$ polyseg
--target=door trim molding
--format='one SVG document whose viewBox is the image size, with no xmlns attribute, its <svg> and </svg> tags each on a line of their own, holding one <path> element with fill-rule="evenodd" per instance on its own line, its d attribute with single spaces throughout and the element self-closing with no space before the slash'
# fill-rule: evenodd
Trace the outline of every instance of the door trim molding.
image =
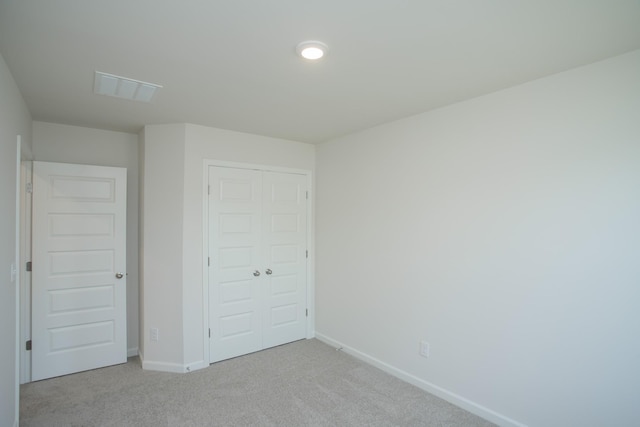
<svg viewBox="0 0 640 427">
<path fill-rule="evenodd" d="M 16 178 L 15 187 L 16 191 L 15 198 L 15 223 L 14 260 L 11 268 L 15 270 L 12 286 L 14 287 L 15 296 L 14 305 L 14 343 L 15 347 L 14 352 L 14 424 L 19 425 L 20 374 L 20 360 L 21 355 L 20 348 L 20 333 L 21 329 L 20 314 L 20 296 L 22 275 L 20 266 L 21 262 L 21 228 L 22 224 L 21 215 L 22 211 L 21 207 L 22 193 L 21 195 L 22 173 L 22 136 L 17 134 L 16 145 Z"/>
<path fill-rule="evenodd" d="M 308 312 L 306 328 L 306 339 L 314 338 L 315 322 L 315 284 L 314 279 L 315 263 L 315 238 L 314 231 L 315 215 L 313 201 L 315 197 L 313 189 L 312 170 L 281 167 L 277 166 L 225 161 L 210 159 L 203 159 L 202 208 L 203 236 L 208 236 L 209 232 L 208 218 L 209 212 L 208 200 L 209 166 L 222 167 L 284 173 L 297 174 L 306 176 L 306 183 L 309 196 L 307 200 L 307 243 L 309 254 L 307 262 L 307 306 Z M 210 363 L 209 326 L 209 275 L 208 260 L 209 246 L 208 239 L 203 238 L 202 257 L 202 263 L 203 269 L 202 273 L 203 333 L 203 358 L 207 367 Z"/>
<path fill-rule="evenodd" d="M 31 382 L 31 353 L 25 347 L 25 342 L 31 339 L 31 273 L 26 271 L 26 262 L 31 261 L 31 229 L 32 225 L 31 216 L 31 193 L 27 193 L 27 185 L 32 183 L 32 172 L 33 166 L 29 156 L 22 155 L 21 167 L 20 192 L 22 199 L 20 203 L 20 211 L 19 218 L 21 222 L 20 227 L 20 256 L 18 264 L 18 269 L 21 273 L 20 282 L 20 338 L 18 345 L 20 352 L 20 384 Z"/>
</svg>

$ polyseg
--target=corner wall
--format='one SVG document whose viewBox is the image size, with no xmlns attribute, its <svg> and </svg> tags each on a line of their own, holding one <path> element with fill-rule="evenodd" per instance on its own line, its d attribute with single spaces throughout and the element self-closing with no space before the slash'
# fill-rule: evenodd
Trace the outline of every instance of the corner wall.
<svg viewBox="0 0 640 427">
<path fill-rule="evenodd" d="M 145 153 L 145 132 L 144 128 L 138 133 L 138 171 L 139 175 L 138 186 L 139 202 L 138 217 L 138 243 L 139 249 L 137 255 L 139 271 L 138 315 L 139 355 L 142 361 L 144 359 L 144 337 L 145 335 L 143 331 L 144 319 L 144 282 L 144 198 L 145 194 L 144 189 L 144 179 L 145 169 L 144 165 Z"/>
<path fill-rule="evenodd" d="M 340 138 L 317 146 L 317 223 L 316 330 L 318 335 L 462 406 L 503 425 L 562 426 L 640 425 L 637 387 L 640 382 L 640 220 L 640 50 L 622 56 Z M 430 358 L 418 355 L 419 340 L 430 342 Z"/>
<path fill-rule="evenodd" d="M 183 372 L 183 344 L 182 267 L 182 249 L 185 126 L 182 124 L 146 126 L 143 133 L 143 176 L 144 190 L 141 248 L 143 279 L 141 283 L 142 306 L 141 331 L 143 369 L 148 369 L 173 372 Z M 158 341 L 152 341 L 150 335 L 150 328 L 158 328 Z"/>
<path fill-rule="evenodd" d="M 18 366 L 17 362 L 18 318 L 17 306 L 19 290 L 17 281 L 11 281 L 11 265 L 19 263 L 16 257 L 16 196 L 17 160 L 20 153 L 17 153 L 17 136 L 21 135 L 21 140 L 26 152 L 31 151 L 31 116 L 10 72 L 2 56 L 0 56 L 0 205 L 2 209 L 0 219 L 0 340 L 2 344 L 0 348 L 0 426 L 17 426 L 19 414 L 18 409 Z"/>
</svg>

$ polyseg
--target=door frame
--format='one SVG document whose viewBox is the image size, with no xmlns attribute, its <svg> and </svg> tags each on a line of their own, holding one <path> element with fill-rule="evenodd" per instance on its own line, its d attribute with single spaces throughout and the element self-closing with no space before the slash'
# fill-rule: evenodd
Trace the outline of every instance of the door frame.
<svg viewBox="0 0 640 427">
<path fill-rule="evenodd" d="M 30 316 L 30 274 L 22 270 L 26 265 L 26 261 L 30 259 L 31 203 L 31 193 L 27 186 L 31 182 L 32 160 L 32 152 L 30 146 L 24 143 L 21 135 L 17 135 L 16 140 L 15 227 L 15 258 L 12 267 L 15 271 L 15 283 L 11 283 L 15 290 L 15 373 L 14 384 L 15 406 L 15 427 L 19 425 L 20 385 L 30 381 L 30 352 L 26 351 L 24 337 L 26 333 L 30 338 L 30 318 L 24 324 L 25 314 Z"/>
<path fill-rule="evenodd" d="M 31 340 L 31 272 L 26 270 L 26 263 L 31 261 L 31 240 L 32 218 L 32 178 L 33 162 L 23 157 L 21 164 L 20 187 L 20 192 L 21 196 L 19 217 L 20 221 L 20 252 L 19 271 L 21 272 L 20 279 L 20 339 L 18 344 L 20 351 L 20 384 L 31 382 L 31 354 L 30 350 L 26 350 L 26 342 Z"/>
<path fill-rule="evenodd" d="M 210 363 L 209 328 L 209 273 L 208 262 L 209 244 L 207 236 L 209 235 L 209 205 L 208 200 L 209 166 L 222 167 L 284 173 L 305 175 L 308 194 L 307 203 L 307 222 L 306 226 L 307 238 L 307 249 L 309 253 L 307 264 L 307 306 L 308 312 L 306 330 L 306 339 L 315 337 L 315 284 L 314 280 L 315 262 L 315 238 L 314 234 L 315 214 L 313 209 L 314 191 L 314 183 L 312 179 L 312 171 L 308 170 L 274 166 L 216 160 L 210 159 L 204 159 L 203 164 L 202 200 L 203 210 L 203 240 L 202 255 L 203 281 L 202 285 L 203 317 L 203 337 L 204 359 L 207 367 Z"/>
</svg>

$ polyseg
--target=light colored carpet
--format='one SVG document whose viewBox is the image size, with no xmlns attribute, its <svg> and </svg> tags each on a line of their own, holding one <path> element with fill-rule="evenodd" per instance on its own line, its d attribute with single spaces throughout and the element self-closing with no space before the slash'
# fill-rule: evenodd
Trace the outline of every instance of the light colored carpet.
<svg viewBox="0 0 640 427">
<path fill-rule="evenodd" d="M 21 387 L 20 426 L 154 426 L 369 426 L 488 426 L 492 424 L 329 346 L 314 339 L 301 341 L 214 364 L 205 369 L 186 374 L 163 373 L 141 370 L 139 358 L 132 358 L 125 364 L 27 384 Z"/>
</svg>

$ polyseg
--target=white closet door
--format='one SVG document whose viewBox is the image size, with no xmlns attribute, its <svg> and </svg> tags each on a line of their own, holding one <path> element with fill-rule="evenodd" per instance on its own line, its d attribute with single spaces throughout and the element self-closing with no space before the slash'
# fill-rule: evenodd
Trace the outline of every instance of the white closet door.
<svg viewBox="0 0 640 427">
<path fill-rule="evenodd" d="M 32 346 L 32 377 L 34 381 L 100 367 L 127 362 L 126 337 L 126 169 L 121 168 L 38 162 L 33 162 L 33 199 Z"/>
<path fill-rule="evenodd" d="M 210 346 L 210 361 L 215 362 L 262 349 L 262 293 L 260 276 L 254 275 L 261 272 L 261 210 L 262 196 L 261 175 L 259 171 L 218 167 L 209 167 L 209 274 Z"/>
<path fill-rule="evenodd" d="M 209 170 L 209 289 L 210 363 L 304 338 L 306 334 L 306 220 L 306 176 L 245 169 L 211 166 Z"/>
<path fill-rule="evenodd" d="M 263 344 L 265 348 L 275 346 L 304 338 L 306 334 L 307 262 L 306 258 L 307 240 L 306 177 L 302 175 L 263 172 L 263 222 L 262 233 L 265 274 L 263 287 L 265 294 L 263 316 Z"/>
</svg>

